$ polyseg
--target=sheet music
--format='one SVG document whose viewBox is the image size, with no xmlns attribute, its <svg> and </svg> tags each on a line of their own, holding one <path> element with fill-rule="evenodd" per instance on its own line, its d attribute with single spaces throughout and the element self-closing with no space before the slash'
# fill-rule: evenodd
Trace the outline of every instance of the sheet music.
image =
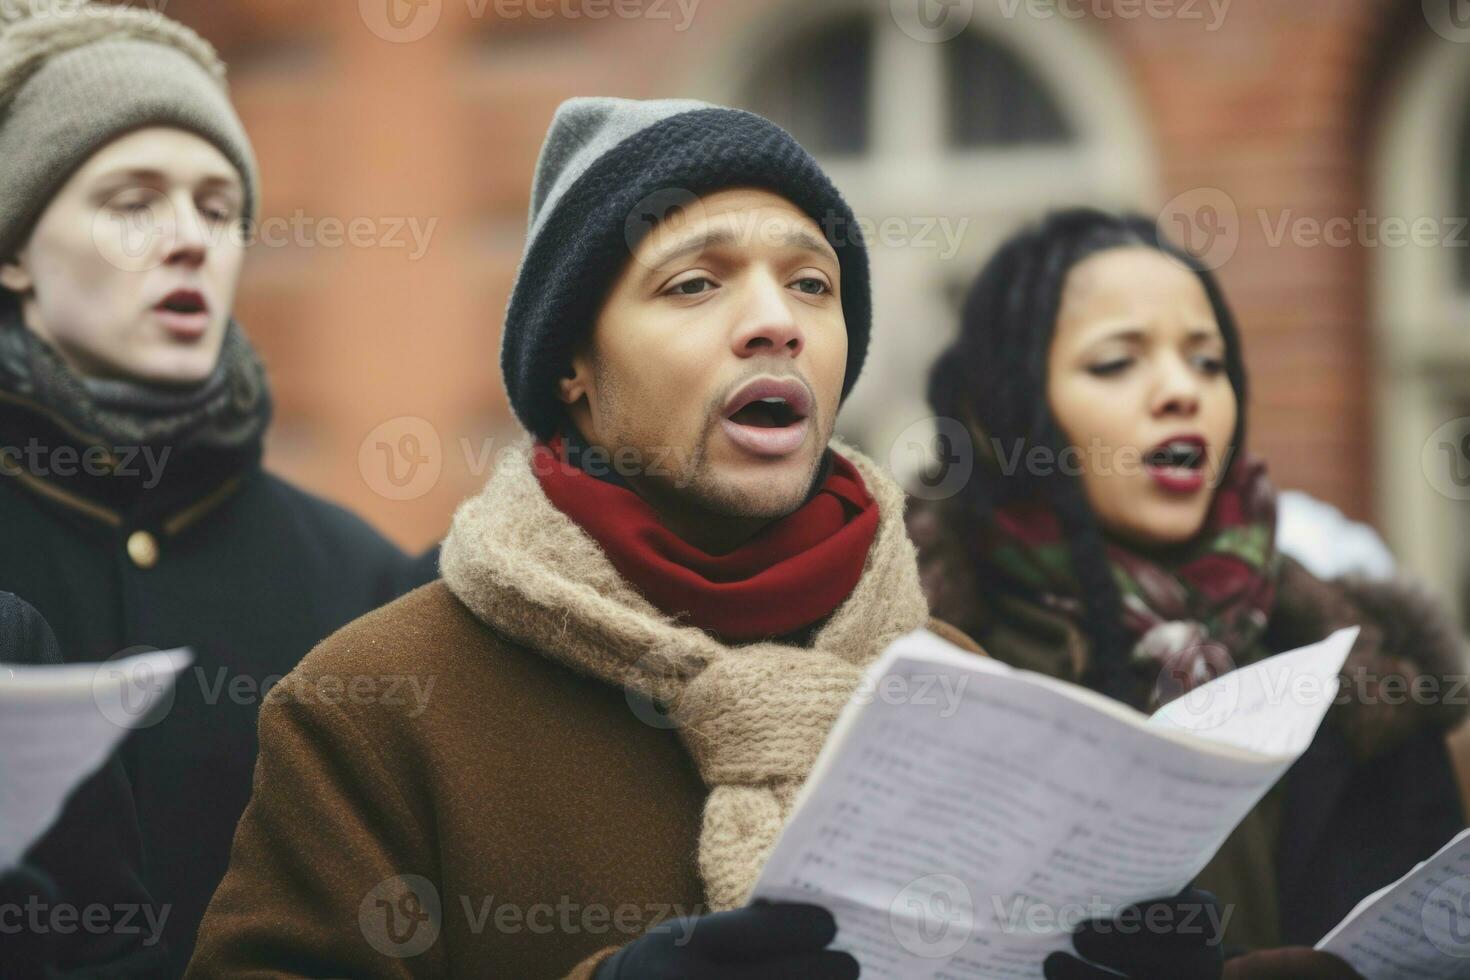
<svg viewBox="0 0 1470 980">
<path fill-rule="evenodd" d="M 1228 673 L 1170 702 L 1150 717 L 1150 725 L 1170 727 L 1207 740 L 1265 754 L 1300 756 L 1312 742 L 1321 718 L 1301 706 L 1313 703 L 1330 702 L 1339 694 L 1341 669 L 1360 632 L 1357 627 L 1340 630 L 1318 643 L 1274 656 Z"/>
<path fill-rule="evenodd" d="M 1394 883 L 1365 898 L 1356 908 L 1317 944 L 1317 949 L 1338 955 L 1362 975 L 1377 980 L 1447 980 L 1470 977 L 1470 829 L 1460 833 L 1434 855 Z"/>
<path fill-rule="evenodd" d="M 1224 741 L 1211 744 L 1086 691 L 970 655 L 923 631 L 897 641 L 870 670 L 867 691 L 955 690 L 952 703 L 869 696 L 847 706 L 751 896 L 774 900 L 815 901 L 832 909 L 840 924 L 836 946 L 857 954 L 867 978 L 977 977 L 1040 980 L 1046 953 L 1070 947 L 1070 931 L 1087 918 L 1113 915 L 1122 905 L 1176 893 L 1194 877 L 1296 756 L 1250 753 Z M 1294 729 L 1315 731 L 1332 699 L 1297 704 L 1289 696 L 1281 712 L 1300 715 Z M 1335 677 L 1352 642 L 1339 636 L 1326 659 Z M 1277 721 L 1276 707 L 1259 717 Z"/>
<path fill-rule="evenodd" d="M 72 790 L 105 762 L 115 746 L 171 693 L 175 677 L 193 658 L 187 649 L 142 654 L 103 663 L 35 666 L 0 664 L 0 873 L 15 866 L 29 847 L 55 822 Z"/>
</svg>

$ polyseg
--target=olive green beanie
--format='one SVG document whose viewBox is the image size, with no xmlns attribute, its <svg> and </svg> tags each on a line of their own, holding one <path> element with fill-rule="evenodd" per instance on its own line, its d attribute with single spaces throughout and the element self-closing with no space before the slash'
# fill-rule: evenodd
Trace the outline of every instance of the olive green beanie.
<svg viewBox="0 0 1470 980">
<path fill-rule="evenodd" d="M 93 154 L 120 135 L 149 126 L 172 126 L 194 133 L 214 145 L 239 171 L 245 190 L 244 222 L 253 222 L 258 202 L 258 181 L 252 149 L 228 96 L 224 66 L 212 46 L 189 28 L 150 9 L 108 5 L 81 0 L 0 0 L 0 191 L 0 257 L 12 256 L 25 243 L 36 220 L 71 175 Z"/>
</svg>

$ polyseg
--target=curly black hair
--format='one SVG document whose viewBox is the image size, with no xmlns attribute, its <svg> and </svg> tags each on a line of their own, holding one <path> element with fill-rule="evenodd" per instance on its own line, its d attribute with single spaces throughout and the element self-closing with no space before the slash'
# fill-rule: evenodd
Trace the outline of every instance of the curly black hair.
<svg viewBox="0 0 1470 980">
<path fill-rule="evenodd" d="M 1084 259 L 1115 247 L 1147 247 L 1178 260 L 1200 279 L 1225 342 L 1225 369 L 1241 408 L 1231 448 L 1231 462 L 1245 442 L 1247 382 L 1237 325 L 1213 274 L 1197 258 L 1162 236 L 1156 223 L 1136 214 L 1115 214 L 1085 207 L 1052 212 L 1008 238 L 981 270 L 964 301 L 959 336 L 932 365 L 927 394 L 936 417 L 961 421 L 971 432 L 1000 446 L 1046 447 L 1056 460 L 1069 445 L 1052 414 L 1046 397 L 1048 360 L 1068 272 Z M 1086 498 L 1080 478 L 1056 466 L 1039 473 L 1027 467 L 979 466 L 958 497 L 963 538 L 969 545 L 982 588 L 993 587 L 978 546 L 996 508 L 1019 499 L 1044 498 L 1059 518 L 1083 604 L 1083 625 L 1094 655 L 1085 684 L 1121 700 L 1132 701 L 1128 659 L 1132 644 L 1122 625 L 1120 594 L 1106 555 L 1103 531 Z M 982 461 L 987 457 L 985 447 L 975 447 Z"/>
</svg>

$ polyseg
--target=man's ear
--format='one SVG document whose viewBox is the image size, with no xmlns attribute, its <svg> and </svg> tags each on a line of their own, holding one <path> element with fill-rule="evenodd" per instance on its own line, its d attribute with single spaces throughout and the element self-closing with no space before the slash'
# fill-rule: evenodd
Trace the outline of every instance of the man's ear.
<svg viewBox="0 0 1470 980">
<path fill-rule="evenodd" d="M 24 268 L 19 259 L 10 259 L 0 264 L 0 286 L 11 292 L 21 295 L 29 294 L 33 287 L 33 279 L 29 271 Z"/>
<path fill-rule="evenodd" d="M 558 397 L 565 405 L 572 406 L 585 399 L 590 389 L 592 376 L 591 361 L 585 350 L 580 349 L 574 353 L 569 372 L 558 380 Z"/>
</svg>

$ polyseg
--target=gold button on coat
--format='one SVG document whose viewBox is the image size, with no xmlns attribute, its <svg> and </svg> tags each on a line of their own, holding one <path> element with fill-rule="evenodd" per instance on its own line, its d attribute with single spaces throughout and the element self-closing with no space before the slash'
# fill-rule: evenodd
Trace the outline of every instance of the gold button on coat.
<svg viewBox="0 0 1470 980">
<path fill-rule="evenodd" d="M 135 565 L 143 569 L 150 569 L 157 564 L 160 553 L 158 544 L 154 536 L 148 532 L 139 530 L 133 533 L 127 538 L 126 547 L 127 553 Z"/>
</svg>

